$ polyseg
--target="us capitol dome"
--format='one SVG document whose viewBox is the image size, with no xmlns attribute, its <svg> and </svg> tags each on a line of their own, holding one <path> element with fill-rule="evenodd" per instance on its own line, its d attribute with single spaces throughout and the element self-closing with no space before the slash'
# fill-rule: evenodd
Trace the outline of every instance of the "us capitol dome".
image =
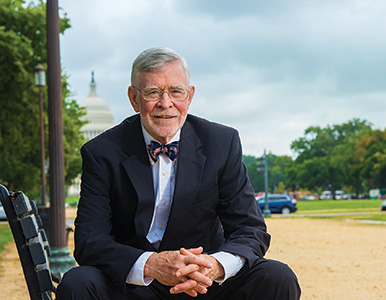
<svg viewBox="0 0 386 300">
<path fill-rule="evenodd" d="M 90 123 L 85 124 L 81 129 L 86 139 L 91 139 L 113 126 L 113 117 L 108 104 L 105 100 L 98 95 L 96 91 L 96 85 L 94 77 L 94 72 L 92 72 L 92 77 L 90 85 L 90 92 L 88 96 L 81 102 L 80 106 L 85 107 L 86 111 L 86 115 L 82 117 L 82 120 L 86 120 Z"/>
</svg>

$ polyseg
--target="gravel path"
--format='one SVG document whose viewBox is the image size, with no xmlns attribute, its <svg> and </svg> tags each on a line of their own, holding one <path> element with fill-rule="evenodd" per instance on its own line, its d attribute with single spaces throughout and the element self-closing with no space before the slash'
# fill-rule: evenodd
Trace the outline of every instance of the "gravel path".
<svg viewBox="0 0 386 300">
<path fill-rule="evenodd" d="M 297 275 L 303 292 L 302 299 L 307 300 L 311 299 L 336 300 L 370 300 L 386 299 L 386 226 L 351 222 L 320 219 L 292 218 L 275 218 L 267 219 L 268 230 L 272 236 L 271 246 L 266 257 L 282 261 L 290 265 Z M 13 300 L 29 299 L 28 293 L 14 243 L 10 243 L 7 247 L 0 263 L 0 298 Z M 73 237 L 71 233 L 69 247 L 73 250 Z"/>
<path fill-rule="evenodd" d="M 386 225 L 373 225 L 351 222 L 320 219 L 272 219 L 268 220 L 268 230 L 272 235 L 272 241 L 267 257 L 280 260 L 290 265 L 298 276 L 303 292 L 302 299 L 345 300 L 373 300 L 386 299 Z"/>
</svg>

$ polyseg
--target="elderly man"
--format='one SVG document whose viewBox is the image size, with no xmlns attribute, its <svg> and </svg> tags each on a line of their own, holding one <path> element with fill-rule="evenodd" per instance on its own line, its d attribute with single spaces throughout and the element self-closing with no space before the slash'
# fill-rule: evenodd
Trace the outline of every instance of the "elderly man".
<svg viewBox="0 0 386 300">
<path fill-rule="evenodd" d="M 151 48 L 141 53 L 133 63 L 128 95 L 132 106 L 137 114 L 126 119 L 120 124 L 86 143 L 82 148 L 83 168 L 81 194 L 75 226 L 75 257 L 80 266 L 66 273 L 58 289 L 57 299 L 189 299 L 197 296 L 201 299 L 300 299 L 300 289 L 296 276 L 289 267 L 282 263 L 263 258 L 271 240 L 258 207 L 242 161 L 242 152 L 239 137 L 236 130 L 187 114 L 196 88 L 189 84 L 190 77 L 188 67 L 184 59 L 174 51 L 166 48 Z"/>
</svg>

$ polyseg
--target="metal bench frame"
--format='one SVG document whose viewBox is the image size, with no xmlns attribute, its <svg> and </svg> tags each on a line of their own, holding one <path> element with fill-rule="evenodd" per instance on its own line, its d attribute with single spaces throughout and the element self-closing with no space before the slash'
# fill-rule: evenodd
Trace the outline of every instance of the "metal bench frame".
<svg viewBox="0 0 386 300">
<path fill-rule="evenodd" d="M 56 293 L 56 287 L 53 283 L 60 281 L 53 277 L 50 270 L 48 257 L 50 256 L 50 248 L 46 234 L 40 217 L 37 210 L 36 204 L 21 192 L 9 192 L 4 186 L 0 185 L 0 199 L 7 217 L 15 242 L 23 269 L 24 274 L 31 300 L 49 300 L 53 299 L 51 295 Z"/>
</svg>

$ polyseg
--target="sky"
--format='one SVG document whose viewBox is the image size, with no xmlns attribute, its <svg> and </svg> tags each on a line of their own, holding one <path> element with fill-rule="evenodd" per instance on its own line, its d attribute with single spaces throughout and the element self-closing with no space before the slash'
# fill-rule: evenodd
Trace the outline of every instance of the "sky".
<svg viewBox="0 0 386 300">
<path fill-rule="evenodd" d="M 386 111 L 383 110 L 386 98 L 386 0 L 278 0 L 274 1 L 252 0 L 243 1 L 219 0 L 121 0 L 108 1 L 95 0 L 59 0 L 60 14 L 67 13 L 72 27 L 60 36 L 61 60 L 62 68 L 69 76 L 70 88 L 79 104 L 88 95 L 92 71 L 94 71 L 98 94 L 108 102 L 116 124 L 134 113 L 127 98 L 127 88 L 130 84 L 131 64 L 140 52 L 151 47 L 170 47 L 187 59 L 191 74 L 191 83 L 196 90 L 189 112 L 204 118 L 233 127 L 239 131 L 245 155 L 261 156 L 265 150 L 274 154 L 294 156 L 291 146 L 291 142 L 304 136 L 305 130 L 311 126 L 325 127 L 344 123 L 355 118 L 369 121 L 375 129 L 386 129 Z"/>
</svg>

